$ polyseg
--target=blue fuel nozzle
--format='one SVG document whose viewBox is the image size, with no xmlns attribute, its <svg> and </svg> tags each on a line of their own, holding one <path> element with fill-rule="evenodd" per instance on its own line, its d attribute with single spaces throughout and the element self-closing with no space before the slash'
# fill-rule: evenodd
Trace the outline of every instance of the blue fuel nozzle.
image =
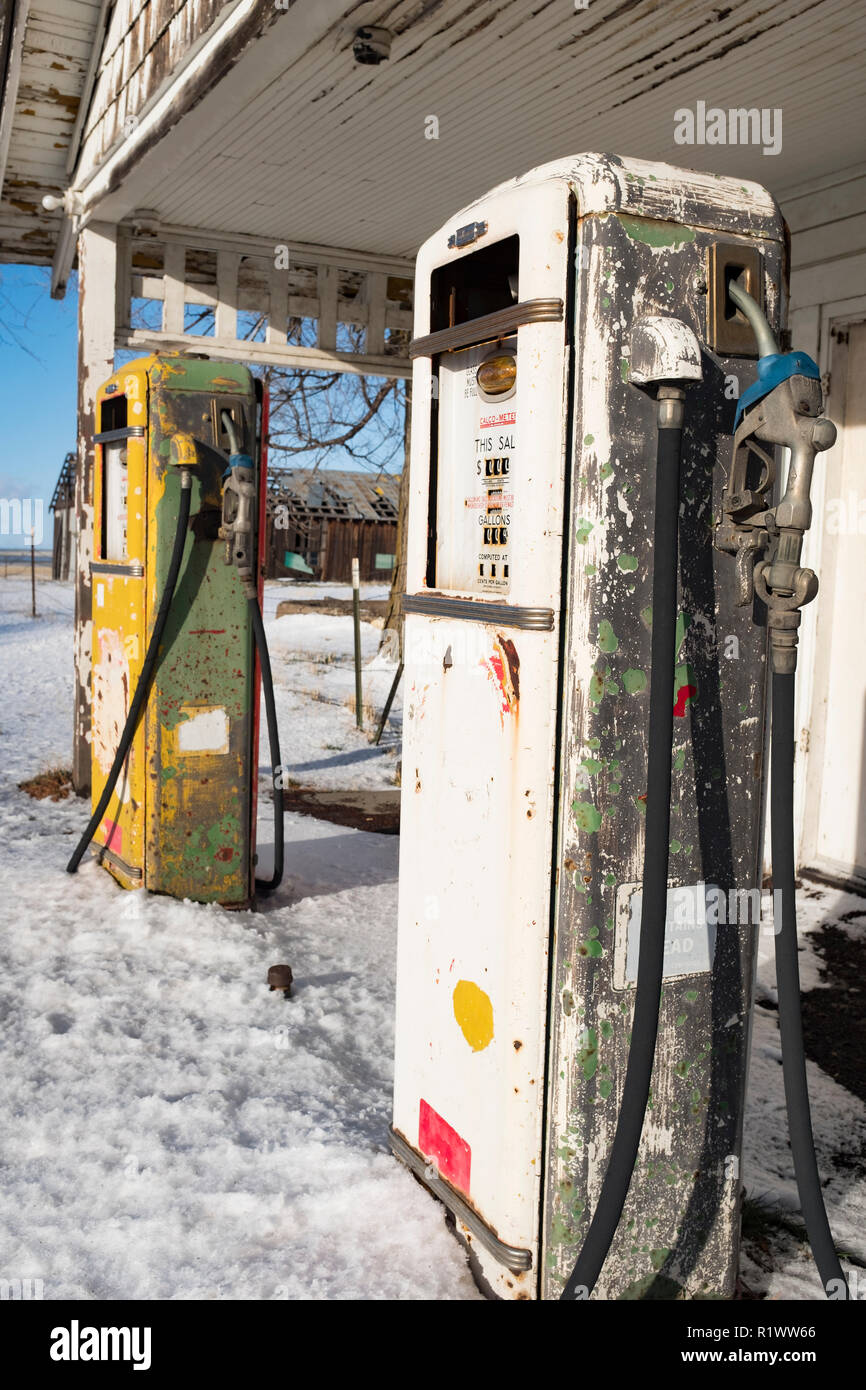
<svg viewBox="0 0 866 1390">
<path fill-rule="evenodd" d="M 222 475 L 224 479 L 230 476 L 232 469 L 236 467 L 246 468 L 252 471 L 254 466 L 252 458 L 248 455 L 243 453 L 234 453 L 230 455 L 228 466 Z"/>
<path fill-rule="evenodd" d="M 811 379 L 820 380 L 820 372 L 818 366 L 810 356 L 804 352 L 796 350 L 786 353 L 773 353 L 764 355 L 757 362 L 757 380 L 743 392 L 739 399 L 735 416 L 734 427 L 736 429 L 745 410 L 751 407 L 761 400 L 783 381 L 797 374 Z"/>
</svg>

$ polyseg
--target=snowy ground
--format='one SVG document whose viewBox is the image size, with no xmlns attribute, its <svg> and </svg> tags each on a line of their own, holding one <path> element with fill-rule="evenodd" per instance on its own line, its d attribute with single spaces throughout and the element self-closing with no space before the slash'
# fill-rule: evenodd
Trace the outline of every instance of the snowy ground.
<svg viewBox="0 0 866 1390">
<path fill-rule="evenodd" d="M 439 1208 L 387 1152 L 391 1075 L 397 838 L 372 835 L 293 815 L 286 816 L 287 878 L 276 897 L 246 915 L 124 892 L 90 862 L 72 880 L 62 868 L 87 818 L 81 801 L 31 801 L 16 783 L 49 767 L 68 766 L 71 722 L 71 588 L 50 582 L 38 585 L 39 619 L 31 621 L 26 581 L 0 581 L 0 897 L 6 905 L 0 955 L 0 1047 L 5 1064 L 0 1109 L 0 1279 L 42 1278 L 46 1298 L 473 1299 L 479 1296 Z M 354 725 L 351 622 L 312 614 L 273 618 L 279 599 L 345 591 L 269 585 L 265 602 L 286 764 L 304 786 L 394 786 L 400 707 L 380 753 Z M 771 963 L 761 965 L 746 1144 L 745 1188 L 767 1208 L 745 1243 L 743 1280 L 759 1296 L 809 1298 L 822 1295 L 798 1231 L 796 1194 L 787 1157 Z M 813 1108 L 831 1221 L 840 1244 L 864 1260 L 866 1106 L 810 1063 Z M 866 901 L 811 887 L 801 898 L 804 984 L 824 990 L 814 946 L 825 923 L 847 915 L 844 931 L 863 935 Z M 394 665 L 374 660 L 380 633 L 364 625 L 365 698 L 381 709 Z M 289 1005 L 265 988 L 266 967 L 282 959 L 296 970 L 295 997 Z M 270 839 L 270 804 L 261 807 L 261 838 Z"/>
<path fill-rule="evenodd" d="M 380 745 L 376 747 L 355 725 L 353 624 L 350 617 L 328 617 L 313 613 L 298 613 L 272 621 L 280 601 L 352 596 L 347 585 L 311 585 L 277 581 L 266 586 L 264 609 L 275 682 L 278 722 L 281 733 L 283 764 L 299 783 L 324 789 L 353 787 L 394 788 L 401 725 L 402 685 L 398 690 Z M 382 632 L 368 623 L 362 623 L 363 696 L 366 729 L 375 730 L 395 674 L 396 662 L 378 655 Z M 368 586 L 362 591 L 365 599 L 387 598 L 388 587 Z M 266 735 L 262 732 L 262 762 L 268 766 Z"/>
</svg>

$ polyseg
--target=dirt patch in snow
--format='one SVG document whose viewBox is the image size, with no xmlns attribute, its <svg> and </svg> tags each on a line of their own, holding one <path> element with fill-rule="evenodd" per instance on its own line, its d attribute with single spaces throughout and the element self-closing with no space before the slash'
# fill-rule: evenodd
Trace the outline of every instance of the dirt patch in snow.
<svg viewBox="0 0 866 1390">
<path fill-rule="evenodd" d="M 325 598 L 306 600 L 285 600 L 278 603 L 276 611 L 276 618 L 304 613 L 314 613 L 327 616 L 351 616 L 353 612 L 353 599 Z M 388 607 L 387 600 L 360 599 L 360 614 L 362 621 L 372 622 L 384 618 Z"/>
<path fill-rule="evenodd" d="M 851 934 L 842 927 L 829 921 L 817 932 L 811 934 L 812 948 L 822 961 L 821 974 L 822 987 L 810 990 L 802 996 L 804 1041 L 807 1055 L 838 1083 L 866 1102 L 866 1011 L 864 1007 L 864 982 L 866 978 L 866 936 Z M 858 917 L 866 926 L 866 899 L 861 913 L 844 913 L 845 922 Z"/>
<path fill-rule="evenodd" d="M 39 800 L 49 798 L 53 801 L 59 801 L 65 799 L 73 793 L 72 772 L 65 769 L 52 769 L 17 784 L 18 788 L 33 798 Z"/>
<path fill-rule="evenodd" d="M 361 789 L 349 791 L 323 791 L 307 788 L 288 788 L 283 791 L 284 809 L 351 828 L 382 834 L 398 834 L 400 826 L 400 790 Z"/>
</svg>

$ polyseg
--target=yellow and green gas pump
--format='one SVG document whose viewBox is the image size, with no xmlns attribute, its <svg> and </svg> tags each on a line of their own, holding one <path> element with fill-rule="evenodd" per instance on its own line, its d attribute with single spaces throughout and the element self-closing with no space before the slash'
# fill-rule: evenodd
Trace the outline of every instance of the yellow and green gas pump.
<svg viewBox="0 0 866 1390">
<path fill-rule="evenodd" d="M 247 367 L 183 355 L 152 355 L 118 369 L 98 390 L 94 444 L 94 551 L 92 565 L 92 764 L 93 816 L 67 868 L 74 873 L 92 839 L 100 862 L 122 886 L 237 907 L 248 905 L 258 888 L 275 888 L 282 869 L 282 813 L 276 787 L 274 879 L 256 883 L 255 849 L 259 695 L 264 684 L 274 778 L 280 761 L 269 663 L 261 614 L 268 397 Z"/>
</svg>

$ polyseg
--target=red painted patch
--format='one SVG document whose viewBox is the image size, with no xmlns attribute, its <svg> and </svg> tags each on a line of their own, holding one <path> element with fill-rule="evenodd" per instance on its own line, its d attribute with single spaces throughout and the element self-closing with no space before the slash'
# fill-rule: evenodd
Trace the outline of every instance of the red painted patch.
<svg viewBox="0 0 866 1390">
<path fill-rule="evenodd" d="M 111 850 L 118 855 L 122 855 L 122 850 L 123 838 L 122 829 L 118 823 L 104 820 L 101 827 L 102 841 L 105 847 Z"/>
<path fill-rule="evenodd" d="M 442 1177 L 468 1195 L 470 1191 L 471 1148 L 458 1134 L 425 1100 L 421 1099 L 419 1123 L 419 1150 L 427 1158 L 435 1162 Z"/>
<path fill-rule="evenodd" d="M 216 852 L 215 858 L 223 862 L 229 862 L 235 855 L 236 851 L 232 848 L 228 846 L 225 846 Z"/>
<path fill-rule="evenodd" d="M 677 692 L 676 702 L 673 711 L 674 717 L 683 718 L 685 715 L 688 701 L 697 695 L 697 688 L 695 685 L 687 684 L 680 687 Z"/>
<path fill-rule="evenodd" d="M 488 677 L 498 689 L 500 717 L 510 713 L 511 706 L 505 683 L 505 671 L 502 657 L 497 651 L 490 656 L 482 659 L 479 664 L 486 670 Z"/>
</svg>

